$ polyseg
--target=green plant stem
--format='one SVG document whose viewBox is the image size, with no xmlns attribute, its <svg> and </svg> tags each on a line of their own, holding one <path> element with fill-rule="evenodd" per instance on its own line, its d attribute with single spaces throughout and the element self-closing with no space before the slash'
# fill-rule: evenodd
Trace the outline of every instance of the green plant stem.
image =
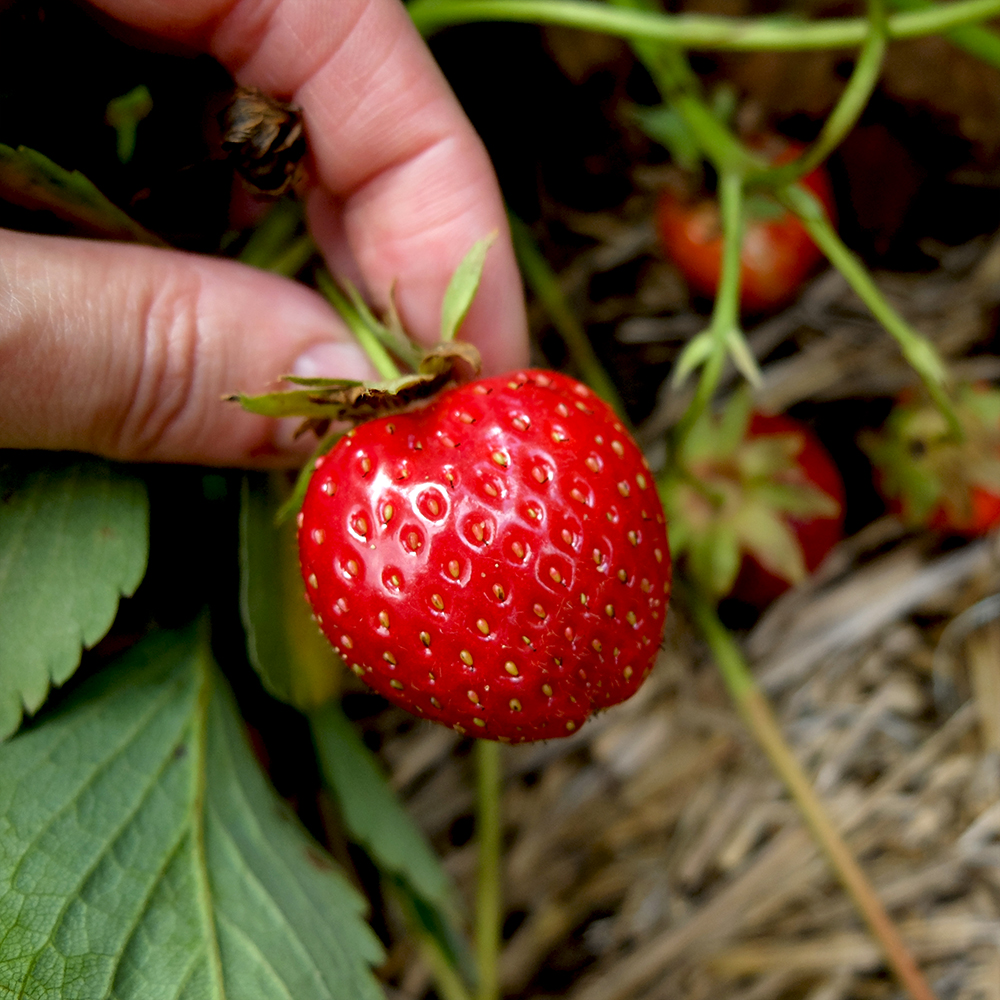
<svg viewBox="0 0 1000 1000">
<path fill-rule="evenodd" d="M 477 788 L 478 881 L 476 903 L 475 942 L 479 981 L 476 1000 L 500 1000 L 498 965 L 501 930 L 501 842 L 500 801 L 502 777 L 501 768 L 501 745 L 495 741 L 479 739 L 475 744 Z"/>
<path fill-rule="evenodd" d="M 842 242 L 818 200 L 806 189 L 796 184 L 778 190 L 777 195 L 802 221 L 815 243 L 828 259 L 843 275 L 851 287 L 880 323 L 896 340 L 905 358 L 921 379 L 930 397 L 947 421 L 952 435 L 957 439 L 963 438 L 963 431 L 947 389 L 949 378 L 947 367 L 932 343 L 912 327 L 887 301 L 860 259 Z"/>
<path fill-rule="evenodd" d="M 400 377 L 400 370 L 388 352 L 359 314 L 352 303 L 343 293 L 329 274 L 321 270 L 316 275 L 318 289 L 332 305 L 347 325 L 381 377 L 387 379 Z"/>
<path fill-rule="evenodd" d="M 691 14 L 669 15 L 638 10 L 617 9 L 597 0 L 412 0 L 408 8 L 412 19 L 424 36 L 451 25 L 481 21 L 510 21 L 557 25 L 605 33 L 623 38 L 642 37 L 687 48 L 739 51 L 766 50 L 778 51 L 853 48 L 862 45 L 870 31 L 866 18 L 834 18 L 808 22 L 770 18 L 733 18 Z M 953 2 L 895 14 L 887 18 L 887 37 L 891 40 L 938 34 L 1000 15 L 1000 0 L 957 0 Z"/>
<path fill-rule="evenodd" d="M 708 644 L 739 712 L 793 798 L 805 822 L 883 950 L 890 966 L 913 1000 L 934 1000 L 934 994 L 880 899 L 836 828 L 804 771 L 786 742 L 767 699 L 757 686 L 739 648 L 719 619 L 712 604 L 690 587 L 678 588 Z"/>
<path fill-rule="evenodd" d="M 272 270 L 275 260 L 279 259 L 294 239 L 297 231 L 303 223 L 303 211 L 300 203 L 289 199 L 283 199 L 276 202 L 258 223 L 237 258 L 240 262 L 265 270 Z"/>
<path fill-rule="evenodd" d="M 311 236 L 307 233 L 301 235 L 276 256 L 268 269 L 274 273 L 293 278 L 317 252 L 317 248 Z"/>
<path fill-rule="evenodd" d="M 794 162 L 767 170 L 759 178 L 751 177 L 750 182 L 759 180 L 766 185 L 775 186 L 789 183 L 808 174 L 826 160 L 830 153 L 840 144 L 856 123 L 867 105 L 879 79 L 887 43 L 887 24 L 882 0 L 871 0 L 869 7 L 870 30 L 856 61 L 854 69 L 837 103 L 827 118 L 816 141 Z"/>
<path fill-rule="evenodd" d="M 540 251 L 527 225 L 509 212 L 509 217 L 515 250 L 524 278 L 542 305 L 565 344 L 573 364 L 582 378 L 623 420 L 627 420 L 624 405 L 615 385 L 601 363 L 580 321 L 569 307 L 557 277 Z"/>
<path fill-rule="evenodd" d="M 946 38 L 957 47 L 966 51 L 992 66 L 1000 68 L 1000 35 L 989 28 L 976 24 L 966 24 L 944 32 Z M 934 8 L 936 4 L 930 0 L 888 0 L 890 6 L 898 10 L 909 11 L 926 10 Z"/>
<path fill-rule="evenodd" d="M 734 171 L 722 171 L 719 177 L 718 191 L 720 218 L 723 240 L 723 246 L 718 289 L 713 307 L 711 326 L 714 336 L 727 345 L 734 331 L 740 331 L 739 318 L 741 275 L 741 257 L 744 229 L 744 179 L 741 173 Z M 751 378 L 760 376 L 756 371 Z"/>
<path fill-rule="evenodd" d="M 704 100 L 699 80 L 692 70 L 686 55 L 678 46 L 640 36 L 633 36 L 628 39 L 630 46 L 649 73 L 662 97 L 684 119 L 699 148 L 719 171 L 735 172 L 749 170 L 754 164 L 753 156 L 735 137 Z M 651 12 L 663 16 L 652 0 L 608 0 L 609 4 L 621 10 Z"/>
<path fill-rule="evenodd" d="M 441 1000 L 473 1000 L 461 977 L 442 951 L 440 946 L 430 934 L 417 932 L 422 957 L 430 968 L 435 982 L 435 988 Z"/>
<path fill-rule="evenodd" d="M 710 404 L 718 386 L 727 356 L 731 354 L 746 378 L 754 384 L 759 383 L 760 373 L 745 341 L 739 321 L 739 305 L 743 224 L 744 190 L 742 176 L 737 172 L 720 174 L 718 190 L 723 246 L 719 283 L 709 327 L 698 339 L 705 338 L 711 343 L 694 396 L 672 434 L 672 455 L 681 456 L 689 433 Z M 679 382 L 689 370 L 683 354 L 678 363 Z M 693 340 L 691 346 L 697 346 Z"/>
</svg>

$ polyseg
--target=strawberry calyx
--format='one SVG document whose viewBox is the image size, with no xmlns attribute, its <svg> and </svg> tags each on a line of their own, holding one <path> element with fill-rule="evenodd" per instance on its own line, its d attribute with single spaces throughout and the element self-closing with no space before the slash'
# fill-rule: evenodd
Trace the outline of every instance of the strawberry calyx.
<svg viewBox="0 0 1000 1000">
<path fill-rule="evenodd" d="M 439 344 L 423 349 L 404 331 L 391 292 L 386 318 L 380 321 L 365 302 L 359 291 L 347 280 L 342 287 L 325 271 L 318 276 L 318 285 L 384 378 L 370 382 L 331 378 L 301 378 L 285 374 L 281 380 L 301 388 L 253 396 L 237 393 L 225 397 L 253 413 L 274 417 L 305 417 L 300 433 L 311 430 L 322 437 L 332 421 L 356 423 L 408 407 L 415 402 L 429 398 L 454 382 L 471 380 L 479 374 L 482 359 L 474 345 L 455 339 L 479 286 L 487 251 L 497 237 L 495 232 L 476 242 L 457 266 L 442 299 Z M 400 364 L 412 369 L 403 373 Z"/>
<path fill-rule="evenodd" d="M 344 433 L 344 425 L 355 426 L 368 420 L 423 404 L 450 386 L 477 378 L 482 367 L 479 351 L 473 344 L 455 339 L 479 286 L 487 252 L 498 234 L 494 231 L 474 244 L 456 268 L 442 299 L 439 343 L 424 349 L 403 328 L 391 291 L 386 317 L 379 320 L 350 281 L 339 284 L 325 271 L 320 271 L 317 283 L 320 290 L 342 318 L 383 378 L 366 382 L 334 378 L 303 378 L 285 374 L 280 380 L 297 388 L 256 395 L 236 393 L 223 397 L 253 413 L 276 418 L 303 417 L 295 437 L 312 432 L 320 441 L 301 471 L 291 497 L 277 513 L 279 524 L 298 511 L 317 460 L 331 449 Z"/>
<path fill-rule="evenodd" d="M 842 509 L 839 500 L 809 480 L 799 460 L 806 446 L 805 436 L 792 421 L 755 415 L 748 392 L 736 392 L 719 414 L 705 414 L 687 436 L 674 473 L 660 482 L 661 494 L 667 514 L 671 550 L 676 560 L 684 560 L 693 579 L 716 599 L 731 593 L 746 559 L 752 559 L 771 574 L 790 585 L 801 581 L 812 568 L 795 529 L 797 524 L 819 518 L 838 518 Z"/>
<path fill-rule="evenodd" d="M 301 388 L 256 395 L 234 394 L 227 399 L 238 402 L 249 412 L 272 417 L 302 416 L 305 420 L 297 434 L 310 430 L 322 436 L 332 421 L 356 423 L 402 409 L 436 394 L 452 383 L 468 380 L 478 374 L 480 366 L 479 351 L 471 344 L 457 341 L 438 345 L 420 353 L 416 371 L 381 380 L 361 381 L 331 378 L 303 378 L 287 375 L 281 380 Z"/>
<path fill-rule="evenodd" d="M 876 469 L 879 486 L 890 507 L 910 526 L 924 526 L 970 535 L 982 534 L 1000 520 L 1000 425 L 1000 391 L 992 386 L 963 384 L 957 388 L 953 405 L 964 435 L 960 439 L 953 434 L 940 410 L 926 398 L 911 392 L 899 398 L 880 432 L 861 435 L 861 444 Z"/>
</svg>

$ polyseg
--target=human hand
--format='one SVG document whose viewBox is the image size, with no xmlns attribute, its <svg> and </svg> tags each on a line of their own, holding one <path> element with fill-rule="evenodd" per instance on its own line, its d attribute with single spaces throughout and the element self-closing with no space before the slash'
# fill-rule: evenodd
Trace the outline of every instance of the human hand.
<svg viewBox="0 0 1000 1000">
<path fill-rule="evenodd" d="M 151 248 L 0 231 L 0 447 L 82 450 L 126 460 L 176 461 L 239 466 L 289 465 L 302 456 L 286 426 L 219 402 L 227 392 L 267 392 L 281 374 L 354 378 L 371 377 L 369 365 L 338 318 L 317 294 L 298 284 L 227 261 Z M 260 9 L 216 0 L 97 0 L 104 11 L 144 31 L 210 52 L 242 82 L 301 106 L 313 160 L 315 183 L 305 198 L 311 233 L 332 270 L 358 280 L 377 305 L 386 306 L 391 288 L 406 329 L 424 343 L 436 340 L 440 303 L 452 271 L 475 240 L 500 230 L 461 335 L 479 346 L 487 375 L 524 365 L 528 356 L 523 300 L 500 195 L 487 154 L 398 0 L 283 0 Z"/>
</svg>

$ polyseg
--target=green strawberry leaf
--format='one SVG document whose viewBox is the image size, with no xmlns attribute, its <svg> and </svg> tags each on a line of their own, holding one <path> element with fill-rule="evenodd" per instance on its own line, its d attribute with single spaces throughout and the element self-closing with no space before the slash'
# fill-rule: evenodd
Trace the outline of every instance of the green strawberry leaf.
<svg viewBox="0 0 1000 1000">
<path fill-rule="evenodd" d="M 456 890 L 425 837 L 401 805 L 373 754 L 369 751 L 339 707 L 331 704 L 313 713 L 311 717 L 313 736 L 324 782 L 337 799 L 342 820 L 350 838 L 362 846 L 383 875 L 396 889 L 419 932 L 430 937 L 449 964 L 471 980 L 474 976 L 467 946 L 458 928 Z"/>
<path fill-rule="evenodd" d="M 0 739 L 8 737 L 20 724 L 23 709 L 32 714 L 42 705 L 52 684 L 62 685 L 78 667 L 82 648 L 89 648 L 104 636 L 114 619 L 121 595 L 131 595 L 144 576 L 148 552 L 148 502 L 143 482 L 109 462 L 81 456 L 9 451 L 0 453 Z"/>
<path fill-rule="evenodd" d="M 70 1000 L 153 997 L 376 1000 L 383 996 L 368 967 L 381 960 L 381 948 L 361 916 L 365 903 L 268 785 L 252 754 L 231 694 L 210 659 L 205 640 L 191 631 L 153 635 L 81 689 L 62 710 L 0 747 L 0 982 L 11 995 Z"/>
<path fill-rule="evenodd" d="M 289 492 L 282 473 L 246 475 L 242 484 L 240 520 L 240 610 L 247 636 L 248 657 L 268 690 L 279 699 L 305 712 L 329 701 L 338 692 L 342 663 L 314 622 L 307 602 L 303 598 L 304 586 L 299 567 L 295 525 L 288 521 L 276 530 L 275 515 Z"/>
<path fill-rule="evenodd" d="M 362 845 L 380 870 L 400 880 L 418 897 L 453 919 L 457 897 L 453 885 L 426 839 L 400 803 L 376 760 L 338 706 L 331 704 L 311 714 L 311 725 L 323 779 L 337 799 L 343 821 L 352 839 Z"/>
<path fill-rule="evenodd" d="M 166 243 L 137 223 L 101 193 L 93 183 L 78 171 L 68 171 L 37 151 L 23 146 L 15 149 L 0 143 L 0 197 L 31 210 L 45 210 L 95 236 L 164 247 Z"/>
<path fill-rule="evenodd" d="M 475 243 L 459 264 L 452 276 L 442 301 L 441 316 L 440 339 L 442 343 L 448 343 L 454 340 L 474 298 L 480 282 L 487 252 L 497 238 L 498 233 L 494 232 Z"/>
</svg>

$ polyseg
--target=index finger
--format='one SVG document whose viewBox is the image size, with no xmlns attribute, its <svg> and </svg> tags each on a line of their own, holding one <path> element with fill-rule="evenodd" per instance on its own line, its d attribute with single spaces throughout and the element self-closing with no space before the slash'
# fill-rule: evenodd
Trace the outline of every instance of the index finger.
<svg viewBox="0 0 1000 1000">
<path fill-rule="evenodd" d="M 300 104 L 320 186 L 307 199 L 313 236 L 333 267 L 348 258 L 378 307 L 386 307 L 392 289 L 405 326 L 424 343 L 436 341 L 441 300 L 452 271 L 474 242 L 494 230 L 501 235 L 489 253 L 480 289 L 461 333 L 482 350 L 486 372 L 499 372 L 523 365 L 528 358 L 523 296 L 499 189 L 486 152 L 399 0 L 275 0 L 265 4 L 216 0 L 97 0 L 100 7 L 123 22 L 211 52 L 241 81 Z"/>
</svg>

